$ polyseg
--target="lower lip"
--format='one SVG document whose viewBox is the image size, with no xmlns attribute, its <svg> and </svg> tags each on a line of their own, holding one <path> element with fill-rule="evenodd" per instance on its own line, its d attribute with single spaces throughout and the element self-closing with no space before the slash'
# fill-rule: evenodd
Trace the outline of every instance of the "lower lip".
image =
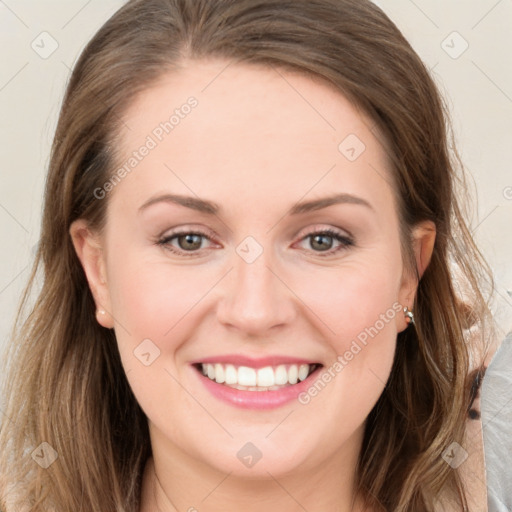
<svg viewBox="0 0 512 512">
<path fill-rule="evenodd" d="M 229 404 L 240 408 L 249 409 L 271 409 L 279 407 L 297 398 L 299 394 L 307 390 L 311 385 L 313 381 L 322 367 L 315 369 L 305 380 L 294 385 L 290 385 L 277 390 L 261 391 L 246 391 L 235 389 L 223 384 L 220 384 L 208 378 L 195 368 L 193 369 L 208 390 L 217 398 Z"/>
</svg>

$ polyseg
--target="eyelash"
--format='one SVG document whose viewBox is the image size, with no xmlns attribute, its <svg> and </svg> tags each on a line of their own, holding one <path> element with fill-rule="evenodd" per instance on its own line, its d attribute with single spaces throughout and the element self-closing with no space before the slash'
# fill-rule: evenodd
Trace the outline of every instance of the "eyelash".
<svg viewBox="0 0 512 512">
<path fill-rule="evenodd" d="M 326 235 L 333 238 L 342 244 L 337 248 L 326 251 L 313 251 L 321 257 L 327 257 L 354 245 L 354 240 L 350 237 L 342 234 L 332 229 L 327 228 L 327 229 L 316 230 L 302 237 L 300 241 L 305 240 L 316 235 Z M 197 257 L 200 250 L 194 251 L 186 251 L 177 249 L 170 244 L 171 240 L 184 235 L 198 235 L 211 240 L 211 236 L 203 232 L 187 230 L 174 232 L 161 238 L 157 241 L 157 245 L 161 246 L 174 253 L 186 257 Z"/>
</svg>

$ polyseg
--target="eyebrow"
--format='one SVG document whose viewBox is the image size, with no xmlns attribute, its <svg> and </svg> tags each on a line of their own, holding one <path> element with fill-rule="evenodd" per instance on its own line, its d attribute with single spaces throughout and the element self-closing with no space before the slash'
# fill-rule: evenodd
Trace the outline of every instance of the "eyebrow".
<svg viewBox="0 0 512 512">
<path fill-rule="evenodd" d="M 373 210 L 373 208 L 369 202 L 364 199 L 354 195 L 345 193 L 341 193 L 326 197 L 298 203 L 291 207 L 287 214 L 292 216 L 322 209 L 337 204 L 350 204 L 361 205 Z M 139 209 L 139 213 L 152 205 L 160 202 L 177 204 L 187 208 L 211 215 L 216 215 L 221 209 L 219 205 L 212 201 L 190 196 L 175 194 L 162 194 L 149 199 Z"/>
</svg>

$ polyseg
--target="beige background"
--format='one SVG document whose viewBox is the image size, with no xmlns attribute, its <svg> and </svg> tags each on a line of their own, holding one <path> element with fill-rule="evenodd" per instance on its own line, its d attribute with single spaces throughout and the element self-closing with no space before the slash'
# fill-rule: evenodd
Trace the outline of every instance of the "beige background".
<svg viewBox="0 0 512 512">
<path fill-rule="evenodd" d="M 479 202 L 471 223 L 474 235 L 494 269 L 498 287 L 495 306 L 496 316 L 503 333 L 512 328 L 512 157 L 512 0 L 507 0 L 379 0 L 379 4 L 398 26 L 429 67 L 449 103 L 462 157 L 475 182 Z M 65 85 L 71 69 L 82 48 L 107 18 L 125 2 L 118 0 L 66 0 L 56 1 L 0 0 L 0 102 L 2 115 L 0 119 L 0 233 L 1 237 L 0 274 L 0 345 L 6 341 L 22 288 L 28 276 L 34 248 L 38 241 L 44 179 L 49 157 L 49 150 Z"/>
</svg>

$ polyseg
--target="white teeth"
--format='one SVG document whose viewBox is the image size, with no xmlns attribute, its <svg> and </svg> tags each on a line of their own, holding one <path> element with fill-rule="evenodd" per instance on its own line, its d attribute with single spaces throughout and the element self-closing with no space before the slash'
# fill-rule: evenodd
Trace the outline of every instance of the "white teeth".
<svg viewBox="0 0 512 512">
<path fill-rule="evenodd" d="M 228 385 L 233 384 L 237 384 L 238 381 L 237 372 L 236 368 L 232 365 L 227 365 L 225 368 L 225 383 Z"/>
<path fill-rule="evenodd" d="M 245 366 L 236 367 L 231 364 L 217 364 L 202 364 L 201 368 L 204 375 L 220 384 L 224 384 L 237 389 L 254 391 L 273 390 L 282 387 L 295 384 L 306 379 L 310 373 L 312 365 L 305 364 L 279 365 L 275 367 L 269 366 L 257 369 Z"/>
<path fill-rule="evenodd" d="M 303 364 L 304 365 L 300 365 L 298 372 L 298 379 L 301 381 L 306 379 L 304 378 L 307 378 L 309 371 L 309 365 Z"/>
<path fill-rule="evenodd" d="M 269 387 L 275 385 L 275 380 L 274 371 L 272 367 L 268 366 L 268 367 L 261 368 L 257 370 L 257 385 L 261 387 Z"/>
<path fill-rule="evenodd" d="M 293 365 L 289 368 L 288 373 L 288 380 L 290 383 L 291 384 L 296 384 L 298 380 L 298 369 L 297 365 Z"/>
<path fill-rule="evenodd" d="M 275 384 L 278 385 L 284 385 L 288 383 L 288 373 L 285 365 L 279 365 L 276 370 L 275 373 Z"/>
<path fill-rule="evenodd" d="M 215 379 L 217 383 L 221 383 L 225 382 L 225 376 L 224 367 L 220 364 L 215 364 Z"/>
<path fill-rule="evenodd" d="M 256 371 L 255 369 L 243 366 L 238 367 L 238 384 L 244 386 L 256 386 Z"/>
</svg>

